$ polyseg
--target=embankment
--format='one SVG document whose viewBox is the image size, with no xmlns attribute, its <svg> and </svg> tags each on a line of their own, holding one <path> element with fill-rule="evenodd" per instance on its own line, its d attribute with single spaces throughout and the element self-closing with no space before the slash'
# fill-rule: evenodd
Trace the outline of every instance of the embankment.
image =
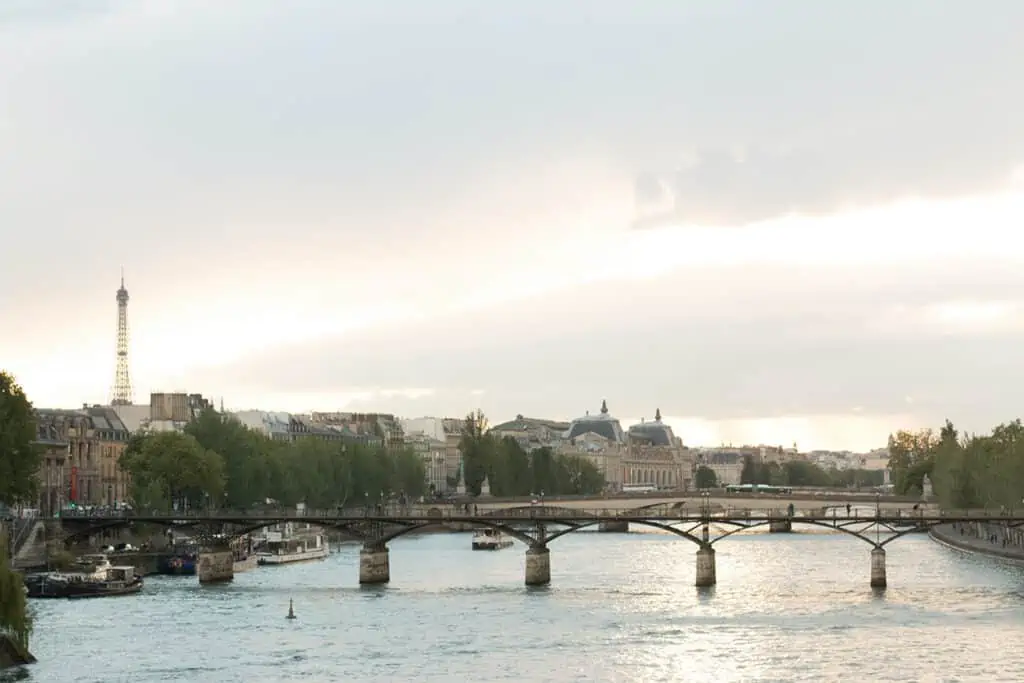
<svg viewBox="0 0 1024 683">
<path fill-rule="evenodd" d="M 24 649 L 8 635 L 0 633 L 0 670 L 13 667 L 34 663 L 36 660 L 28 651 Z"/>
<path fill-rule="evenodd" d="M 948 523 L 932 528 L 930 534 L 933 539 L 957 549 L 1024 563 L 1024 529 L 987 521 Z"/>
</svg>

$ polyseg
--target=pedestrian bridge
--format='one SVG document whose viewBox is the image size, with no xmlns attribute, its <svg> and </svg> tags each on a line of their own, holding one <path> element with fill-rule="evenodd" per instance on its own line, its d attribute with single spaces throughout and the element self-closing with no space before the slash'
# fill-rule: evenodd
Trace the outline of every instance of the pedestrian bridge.
<svg viewBox="0 0 1024 683">
<path fill-rule="evenodd" d="M 526 545 L 525 583 L 530 586 L 550 584 L 550 544 L 563 536 L 585 530 L 624 531 L 635 525 L 664 531 L 696 545 L 696 586 L 704 587 L 716 585 L 716 545 L 739 533 L 764 528 L 780 534 L 801 526 L 822 528 L 850 536 L 870 545 L 870 585 L 875 588 L 886 587 L 885 546 L 909 534 L 924 532 L 939 524 L 998 521 L 1012 527 L 1024 525 L 1024 511 L 998 514 L 983 510 L 967 510 L 938 513 L 919 509 L 837 506 L 798 510 L 793 507 L 726 508 L 708 503 L 693 510 L 679 501 L 623 508 L 583 509 L 549 505 L 525 505 L 479 511 L 468 505 L 453 509 L 425 506 L 367 506 L 357 509 L 313 511 L 239 511 L 217 510 L 146 514 L 132 513 L 88 514 L 73 512 L 60 515 L 67 542 L 107 530 L 139 525 L 153 525 L 192 531 L 207 554 L 228 553 L 225 539 L 239 538 L 260 529 L 286 522 L 305 523 L 341 532 L 363 543 L 360 559 L 360 584 L 382 584 L 390 581 L 389 542 L 404 535 L 434 528 L 470 529 L 484 527 L 496 529 Z"/>
</svg>

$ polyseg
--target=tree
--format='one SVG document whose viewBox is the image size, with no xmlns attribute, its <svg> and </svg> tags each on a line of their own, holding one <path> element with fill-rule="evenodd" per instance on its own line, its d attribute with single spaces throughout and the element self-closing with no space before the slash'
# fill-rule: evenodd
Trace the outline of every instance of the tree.
<svg viewBox="0 0 1024 683">
<path fill-rule="evenodd" d="M 714 470 L 709 467 L 703 465 L 698 467 L 695 474 L 695 485 L 697 489 L 707 489 L 717 487 L 718 483 L 717 475 Z"/>
<path fill-rule="evenodd" d="M 23 649 L 27 651 L 29 638 L 32 631 L 32 618 L 27 609 L 23 580 L 21 574 L 16 572 L 12 569 L 8 552 L 8 540 L 4 532 L 0 530 L 0 635 L 7 634 Z"/>
<path fill-rule="evenodd" d="M 137 507 L 163 510 L 222 504 L 225 480 L 223 460 L 220 455 L 205 448 L 191 435 L 175 432 L 158 432 L 131 439 L 121 460 L 121 466 L 131 477 L 131 496 Z"/>
<path fill-rule="evenodd" d="M 931 471 L 934 455 L 933 451 L 939 442 L 932 430 L 925 429 L 917 432 L 910 432 L 901 430 L 890 436 L 888 441 L 889 463 L 894 489 L 897 494 L 920 493 L 923 487 L 923 477 Z"/>
<path fill-rule="evenodd" d="M 479 495 L 485 478 L 493 466 L 496 444 L 494 437 L 487 433 L 487 420 L 482 411 L 478 410 L 474 413 L 469 413 L 464 420 L 459 445 L 459 449 L 462 456 L 462 475 L 467 492 L 473 495 Z"/>
<path fill-rule="evenodd" d="M 41 461 L 41 452 L 36 444 L 37 430 L 33 407 L 22 389 L 10 374 L 0 371 L 0 502 L 9 505 L 31 503 L 37 499 L 38 493 L 37 475 Z"/>
<path fill-rule="evenodd" d="M 264 436 L 246 427 L 235 418 L 208 408 L 185 428 L 185 432 L 193 436 L 204 448 L 216 452 L 223 458 L 225 478 L 225 505 L 234 508 L 244 508 L 263 501 L 270 496 L 273 481 L 270 461 L 274 443 Z"/>
<path fill-rule="evenodd" d="M 974 508 L 978 507 L 1012 509 L 1021 507 L 1024 488 L 1024 426 L 1019 419 L 999 425 L 986 435 L 961 435 L 948 419 L 939 432 L 938 437 L 927 442 L 926 457 L 907 458 L 908 445 L 896 439 L 896 448 L 891 450 L 899 457 L 891 458 L 892 464 L 900 467 L 906 490 L 913 492 L 926 474 L 931 477 L 934 487 L 934 494 L 945 508 Z M 910 445 L 920 448 L 919 442 Z"/>
<path fill-rule="evenodd" d="M 759 480 L 759 468 L 752 455 L 743 455 L 743 465 L 740 480 L 741 485 L 764 483 Z"/>
</svg>

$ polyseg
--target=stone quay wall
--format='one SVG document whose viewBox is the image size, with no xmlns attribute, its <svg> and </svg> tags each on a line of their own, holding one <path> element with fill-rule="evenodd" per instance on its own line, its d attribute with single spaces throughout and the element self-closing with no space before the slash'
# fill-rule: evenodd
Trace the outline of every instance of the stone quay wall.
<svg viewBox="0 0 1024 683">
<path fill-rule="evenodd" d="M 991 521 L 973 521 L 969 522 L 958 522 L 936 526 L 929 533 L 934 539 L 961 550 L 1012 560 L 1024 562 L 1024 527 L 1010 527 L 1002 523 Z"/>
</svg>

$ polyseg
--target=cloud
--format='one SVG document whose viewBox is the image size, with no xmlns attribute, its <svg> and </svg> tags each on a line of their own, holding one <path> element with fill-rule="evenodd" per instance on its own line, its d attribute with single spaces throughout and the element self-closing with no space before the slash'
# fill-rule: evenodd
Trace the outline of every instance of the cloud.
<svg viewBox="0 0 1024 683">
<path fill-rule="evenodd" d="M 1016 334 L 1018 277 L 987 260 L 1018 248 L 1012 220 L 964 201 L 939 217 L 904 208 L 907 199 L 990 195 L 1024 162 L 1024 95 L 1017 72 L 1024 7 L 1018 0 L 991 0 L 983 13 L 971 5 L 871 0 L 848 4 L 733 0 L 705 3 L 525 0 L 517 3 L 224 0 L 152 0 L 136 2 L 3 3 L 1 48 L 0 111 L 0 320 L 19 335 L 0 335 L 0 354 L 27 368 L 46 396 L 106 393 L 118 267 L 126 266 L 139 381 L 243 393 L 286 402 L 368 391 L 354 400 L 385 401 L 381 391 L 421 388 L 434 394 L 393 400 L 458 412 L 474 401 L 495 412 L 571 415 L 605 395 L 637 416 L 659 403 L 666 414 L 717 416 L 889 409 L 935 411 L 938 400 L 972 415 L 1010 405 L 1000 389 L 976 398 L 972 371 L 987 378 Z M 627 231 L 640 212 L 646 225 L 684 224 L 688 231 Z M 479 307 L 446 319 L 445 308 Z"/>
<path fill-rule="evenodd" d="M 978 334 L 970 316 L 931 326 L 936 310 L 967 310 L 973 301 L 983 313 L 993 311 L 989 298 L 1022 289 L 1024 276 L 1014 264 L 984 268 L 948 266 L 940 272 L 923 266 L 880 269 L 864 280 L 856 269 L 749 267 L 739 270 L 689 270 L 653 280 L 588 285 L 585 291 L 567 291 L 406 326 L 397 325 L 342 339 L 280 349 L 213 372 L 206 379 L 260 395 L 273 390 L 324 392 L 362 385 L 432 387 L 429 405 L 456 415 L 473 406 L 472 392 L 483 388 L 485 405 L 499 418 L 523 412 L 570 418 L 606 396 L 624 415 L 646 415 L 655 405 L 667 414 L 718 420 L 822 414 L 901 414 L 907 411 L 907 396 L 914 397 L 914 410 L 935 422 L 949 414 L 983 423 L 1024 397 L 1014 350 L 1024 337 L 1020 313 L 1012 313 L 1016 324 Z"/>
</svg>

